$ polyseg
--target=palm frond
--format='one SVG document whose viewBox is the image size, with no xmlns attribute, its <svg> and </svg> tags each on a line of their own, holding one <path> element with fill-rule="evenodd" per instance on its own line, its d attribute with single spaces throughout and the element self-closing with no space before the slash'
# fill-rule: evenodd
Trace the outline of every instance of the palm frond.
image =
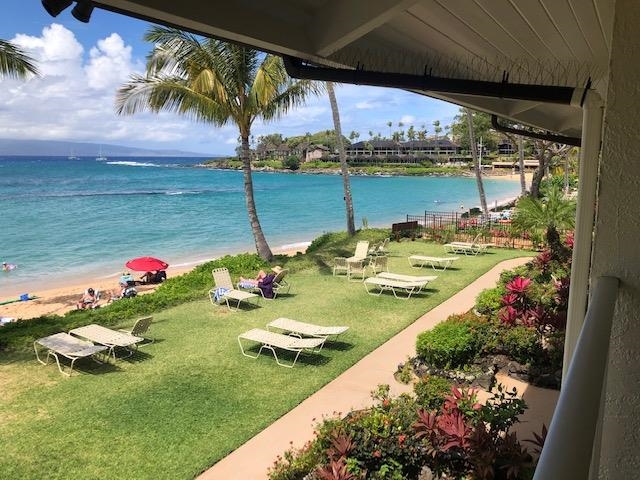
<svg viewBox="0 0 640 480">
<path fill-rule="evenodd" d="M 28 77 L 28 74 L 39 75 L 38 69 L 35 65 L 33 60 L 25 53 L 21 49 L 10 42 L 0 39 L 0 77 L 6 76 L 10 77 L 23 79 Z"/>
</svg>

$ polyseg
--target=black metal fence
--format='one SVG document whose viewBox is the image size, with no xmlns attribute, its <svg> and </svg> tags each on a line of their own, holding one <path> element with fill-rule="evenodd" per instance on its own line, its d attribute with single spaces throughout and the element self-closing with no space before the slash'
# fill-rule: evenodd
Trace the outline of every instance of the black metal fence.
<svg viewBox="0 0 640 480">
<path fill-rule="evenodd" d="M 417 235 L 444 243 L 452 241 L 471 241 L 480 233 L 483 242 L 511 248 L 534 249 L 538 247 L 542 240 L 534 234 L 516 231 L 512 226 L 510 219 L 501 219 L 496 216 L 472 215 L 468 213 L 425 211 L 423 215 L 406 215 L 406 222 L 417 222 L 418 228 Z"/>
</svg>

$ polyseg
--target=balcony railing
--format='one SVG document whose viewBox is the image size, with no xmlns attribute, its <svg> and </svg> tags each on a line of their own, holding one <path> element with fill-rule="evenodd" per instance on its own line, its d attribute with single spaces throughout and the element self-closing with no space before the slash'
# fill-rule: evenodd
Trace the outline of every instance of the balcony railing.
<svg viewBox="0 0 640 480">
<path fill-rule="evenodd" d="M 617 296 L 619 280 L 613 277 L 599 277 L 593 285 L 591 300 L 569 369 L 563 383 L 561 392 L 543 449 L 535 473 L 533 480 L 585 480 L 589 478 L 596 428 L 598 422 L 610 342 L 611 325 Z"/>
</svg>

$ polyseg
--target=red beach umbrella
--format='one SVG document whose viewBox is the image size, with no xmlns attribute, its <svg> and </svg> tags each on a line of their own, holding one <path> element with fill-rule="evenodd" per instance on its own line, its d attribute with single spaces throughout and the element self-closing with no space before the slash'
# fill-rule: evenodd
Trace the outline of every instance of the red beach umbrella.
<svg viewBox="0 0 640 480">
<path fill-rule="evenodd" d="M 128 261 L 126 265 L 129 269 L 137 271 L 156 271 L 165 270 L 169 265 L 165 262 L 159 259 L 152 257 L 140 257 Z"/>
</svg>

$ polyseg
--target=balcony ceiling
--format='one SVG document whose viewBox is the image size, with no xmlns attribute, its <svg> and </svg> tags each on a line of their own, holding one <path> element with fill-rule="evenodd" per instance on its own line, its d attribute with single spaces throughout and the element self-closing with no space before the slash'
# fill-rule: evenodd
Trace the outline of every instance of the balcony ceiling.
<svg viewBox="0 0 640 480">
<path fill-rule="evenodd" d="M 267 51 L 297 57 L 317 64 L 345 68 L 360 67 L 367 71 L 405 73 L 421 75 L 427 72 L 436 77 L 499 82 L 508 74 L 508 83 L 584 88 L 590 78 L 592 87 L 605 97 L 615 0 L 260 0 L 210 1 L 194 0 L 101 0 L 94 3 L 104 8 L 161 23 L 169 24 L 209 36 L 242 43 Z M 580 136 L 582 114 L 579 106 L 566 105 L 474 95 L 419 91 L 420 93 L 492 113 L 526 124 L 569 136 Z"/>
</svg>

